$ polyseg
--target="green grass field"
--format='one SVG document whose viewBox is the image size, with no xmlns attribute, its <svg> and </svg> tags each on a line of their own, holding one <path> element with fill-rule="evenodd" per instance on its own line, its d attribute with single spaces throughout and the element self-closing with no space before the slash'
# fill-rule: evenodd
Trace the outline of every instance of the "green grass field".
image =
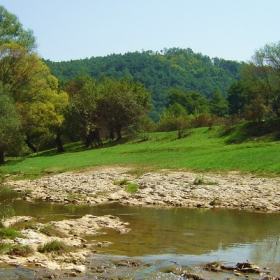
<svg viewBox="0 0 280 280">
<path fill-rule="evenodd" d="M 189 170 L 201 172 L 210 172 L 208 171 L 221 172 L 236 170 L 243 172 L 252 172 L 258 175 L 272 176 L 280 174 L 280 142 L 276 140 L 267 140 L 267 138 L 249 138 L 238 144 L 226 144 L 232 141 L 234 133 L 221 137 L 220 128 L 214 128 L 210 130 L 206 127 L 186 131 L 187 136 L 177 140 L 177 132 L 164 132 L 150 133 L 148 141 L 142 141 L 134 139 L 121 144 L 107 145 L 101 148 L 73 152 L 73 145 L 65 147 L 67 152 L 63 154 L 55 154 L 54 151 L 43 152 L 28 157 L 8 160 L 6 164 L 0 167 L 0 171 L 3 177 L 6 174 L 21 174 L 20 177 L 33 178 L 48 174 L 88 168 L 94 166 L 114 165 L 134 167 L 138 172 L 161 169 L 172 169 Z"/>
</svg>

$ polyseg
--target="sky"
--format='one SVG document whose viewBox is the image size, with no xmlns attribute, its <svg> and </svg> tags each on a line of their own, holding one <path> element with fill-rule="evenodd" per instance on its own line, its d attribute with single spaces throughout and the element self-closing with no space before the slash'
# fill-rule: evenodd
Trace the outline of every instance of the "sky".
<svg viewBox="0 0 280 280">
<path fill-rule="evenodd" d="M 196 53 L 201 53 L 210 57 L 215 57 L 238 61 L 249 61 L 255 52 L 266 44 L 280 41 L 280 0 L 0 0 L 0 5 L 4 6 L 9 12 L 16 15 L 24 28 L 33 30 L 38 45 L 37 52 L 42 58 L 54 61 L 64 61 L 116 54 L 123 54 L 130 52 L 151 50 L 155 52 L 167 48 L 190 48 Z"/>
</svg>

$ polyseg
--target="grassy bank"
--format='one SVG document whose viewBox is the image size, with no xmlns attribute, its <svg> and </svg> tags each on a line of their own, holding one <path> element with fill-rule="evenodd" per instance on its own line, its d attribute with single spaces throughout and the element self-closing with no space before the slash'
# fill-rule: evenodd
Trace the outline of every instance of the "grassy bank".
<svg viewBox="0 0 280 280">
<path fill-rule="evenodd" d="M 52 151 L 41 153 L 22 159 L 17 159 L 11 160 L 5 165 L 0 168 L 1 175 L 10 174 L 16 174 L 20 173 L 25 177 L 35 177 L 44 174 L 62 172 L 86 168 L 94 166 L 110 165 L 133 166 L 141 172 L 142 169 L 151 170 L 164 168 L 173 169 L 193 170 L 201 172 L 214 171 L 225 171 L 236 170 L 261 174 L 271 175 L 280 173 L 280 142 L 273 140 L 268 141 L 264 138 L 257 138 L 247 139 L 240 143 L 233 143 L 232 139 L 235 132 L 221 136 L 220 128 L 215 128 L 210 130 L 207 128 L 198 128 L 187 132 L 187 136 L 181 139 L 177 139 L 177 132 L 159 133 L 150 133 L 148 141 L 139 141 L 139 139 L 134 139 L 122 144 L 109 145 L 102 148 L 76 152 L 70 151 L 70 145 L 67 153 L 57 155 Z"/>
</svg>

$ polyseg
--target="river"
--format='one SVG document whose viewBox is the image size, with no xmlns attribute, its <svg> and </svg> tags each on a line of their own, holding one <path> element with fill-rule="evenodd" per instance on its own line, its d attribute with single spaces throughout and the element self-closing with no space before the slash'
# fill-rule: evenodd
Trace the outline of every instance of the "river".
<svg viewBox="0 0 280 280">
<path fill-rule="evenodd" d="M 228 265 L 234 265 L 238 262 L 249 260 L 262 268 L 267 267 L 275 275 L 280 275 L 280 251 L 279 247 L 280 215 L 245 211 L 217 209 L 196 209 L 174 208 L 163 209 L 157 208 L 123 206 L 116 204 L 109 204 L 92 207 L 86 206 L 56 204 L 44 202 L 30 203 L 15 199 L 16 195 L 3 187 L 1 193 L 2 208 L 9 203 L 14 209 L 16 215 L 22 215 L 33 216 L 43 222 L 73 218 L 78 218 L 86 214 L 101 215 L 111 214 L 120 217 L 124 222 L 129 222 L 131 231 L 127 234 L 120 235 L 114 231 L 106 231 L 107 235 L 94 236 L 94 240 L 114 242 L 110 246 L 98 249 L 98 253 L 89 258 L 89 264 L 91 268 L 85 277 L 76 279 L 103 279 L 95 278 L 97 274 L 92 268 L 107 265 L 108 269 L 98 276 L 108 279 L 105 273 L 109 273 L 111 278 L 113 273 L 122 273 L 122 278 L 129 277 L 133 279 L 181 279 L 172 275 L 167 278 L 159 278 L 161 272 L 171 266 L 185 267 L 200 271 L 201 265 L 211 261 L 223 261 Z M 8 277 L 12 279 L 33 279 L 28 276 L 29 271 L 10 268 L 3 268 L 0 272 L 0 276 L 9 274 L 18 276 L 18 278 Z M 123 265 L 122 271 L 109 269 L 110 265 L 123 260 L 141 262 L 141 269 L 132 269 Z M 214 276 L 209 275 L 210 279 L 225 279 L 225 275 Z"/>
</svg>

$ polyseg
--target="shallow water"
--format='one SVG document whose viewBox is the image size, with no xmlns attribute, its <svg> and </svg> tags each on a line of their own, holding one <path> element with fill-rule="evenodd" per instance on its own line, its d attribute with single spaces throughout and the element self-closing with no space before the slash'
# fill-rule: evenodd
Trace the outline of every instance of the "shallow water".
<svg viewBox="0 0 280 280">
<path fill-rule="evenodd" d="M 238 262 L 249 260 L 261 267 L 268 267 L 273 275 L 280 275 L 280 251 L 279 246 L 280 214 L 270 214 L 236 210 L 204 209 L 193 209 L 173 208 L 165 209 L 133 207 L 110 204 L 93 207 L 72 205 L 62 205 L 43 202 L 29 203 L 15 199 L 19 194 L 12 194 L 9 190 L 2 188 L 0 210 L 8 204 L 14 208 L 17 215 L 27 215 L 36 217 L 42 222 L 80 217 L 86 214 L 101 215 L 111 214 L 119 217 L 125 222 L 129 222 L 131 230 L 128 234 L 121 235 L 113 231 L 107 231 L 107 235 L 96 236 L 92 239 L 99 241 L 110 241 L 115 243 L 105 248 L 98 248 L 98 254 L 88 259 L 92 267 L 97 266 L 97 262 L 109 262 L 114 263 L 115 259 L 137 260 L 142 263 L 149 263 L 149 267 L 143 266 L 134 270 L 133 279 L 153 279 L 151 275 L 159 273 L 162 268 L 170 266 L 187 267 L 199 270 L 200 264 L 212 261 L 224 261 L 229 265 L 234 265 Z M 82 279 L 94 279 L 95 274 L 91 268 L 88 277 Z M 133 273 L 128 268 L 124 268 L 127 277 Z M 0 280 L 2 274 L 4 270 L 0 270 Z M 219 279 L 217 275 L 210 279 Z M 13 278 L 17 279 L 33 279 L 31 278 Z M 223 274 L 220 279 L 226 279 Z M 169 277 L 164 279 L 178 279 Z"/>
</svg>

